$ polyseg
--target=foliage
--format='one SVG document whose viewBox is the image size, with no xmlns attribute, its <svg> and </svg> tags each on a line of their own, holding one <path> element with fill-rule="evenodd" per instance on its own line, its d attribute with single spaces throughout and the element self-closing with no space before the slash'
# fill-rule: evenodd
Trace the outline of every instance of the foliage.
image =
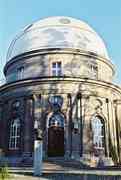
<svg viewBox="0 0 121 180">
<path fill-rule="evenodd" d="M 10 175 L 9 175 L 7 166 L 3 166 L 5 167 L 0 167 L 0 180 L 3 180 L 10 179 Z"/>
</svg>

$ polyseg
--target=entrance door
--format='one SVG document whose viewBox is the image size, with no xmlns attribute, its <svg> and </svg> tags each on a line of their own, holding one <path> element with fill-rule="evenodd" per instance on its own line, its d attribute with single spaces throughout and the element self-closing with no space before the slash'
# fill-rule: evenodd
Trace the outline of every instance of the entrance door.
<svg viewBox="0 0 121 180">
<path fill-rule="evenodd" d="M 48 132 L 48 156 L 64 156 L 64 119 L 62 115 L 60 114 L 62 113 L 56 113 L 54 114 L 53 114 L 51 118 L 50 117 Z"/>
<path fill-rule="evenodd" d="M 50 127 L 48 130 L 48 156 L 54 156 L 52 157 L 57 156 L 64 156 L 64 128 L 58 127 Z"/>
</svg>

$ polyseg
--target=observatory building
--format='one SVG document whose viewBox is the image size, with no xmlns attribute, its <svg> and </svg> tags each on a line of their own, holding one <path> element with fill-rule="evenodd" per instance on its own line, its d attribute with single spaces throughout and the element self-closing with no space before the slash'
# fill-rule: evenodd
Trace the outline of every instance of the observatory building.
<svg viewBox="0 0 121 180">
<path fill-rule="evenodd" d="M 12 160 L 17 158 L 19 161 L 24 162 L 23 159 L 32 160 L 34 151 L 34 126 L 36 122 L 43 133 L 43 160 L 52 157 L 62 157 L 66 159 L 70 159 L 79 160 L 84 163 L 90 164 L 92 156 L 96 161 L 102 155 L 109 166 L 110 161 L 121 163 L 121 88 L 113 83 L 115 71 L 107 52 L 104 42 L 101 38 L 89 25 L 82 21 L 68 17 L 50 17 L 38 21 L 28 26 L 21 30 L 11 43 L 7 55 L 7 61 L 4 68 L 4 74 L 6 79 L 6 83 L 0 87 L 0 148 L 6 158 Z"/>
</svg>

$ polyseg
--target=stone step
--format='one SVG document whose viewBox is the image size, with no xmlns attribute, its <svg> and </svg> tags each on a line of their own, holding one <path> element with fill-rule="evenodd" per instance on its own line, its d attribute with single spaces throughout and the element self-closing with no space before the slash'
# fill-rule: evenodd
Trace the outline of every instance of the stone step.
<svg viewBox="0 0 121 180">
<path fill-rule="evenodd" d="M 49 159 L 45 162 L 44 163 L 44 169 L 54 170 L 52 171 L 57 170 L 63 170 L 63 171 L 72 169 L 72 168 L 76 170 L 84 169 L 89 168 L 81 163 L 82 162 L 71 160 L 57 159 Z"/>
</svg>

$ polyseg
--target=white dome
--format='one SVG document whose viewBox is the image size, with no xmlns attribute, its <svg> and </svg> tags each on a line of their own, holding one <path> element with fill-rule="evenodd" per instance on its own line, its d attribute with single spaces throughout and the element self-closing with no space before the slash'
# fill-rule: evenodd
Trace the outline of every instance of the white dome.
<svg viewBox="0 0 121 180">
<path fill-rule="evenodd" d="M 85 51 L 92 52 L 107 59 L 109 59 L 104 43 L 100 37 L 97 34 L 89 25 L 82 21 L 73 18 L 67 17 L 49 17 L 34 23 L 24 28 L 15 38 L 12 42 L 9 48 L 7 55 L 7 60 L 9 60 L 14 57 L 23 53 L 35 50 L 53 48 L 68 48 L 79 49 L 83 51 Z"/>
</svg>

